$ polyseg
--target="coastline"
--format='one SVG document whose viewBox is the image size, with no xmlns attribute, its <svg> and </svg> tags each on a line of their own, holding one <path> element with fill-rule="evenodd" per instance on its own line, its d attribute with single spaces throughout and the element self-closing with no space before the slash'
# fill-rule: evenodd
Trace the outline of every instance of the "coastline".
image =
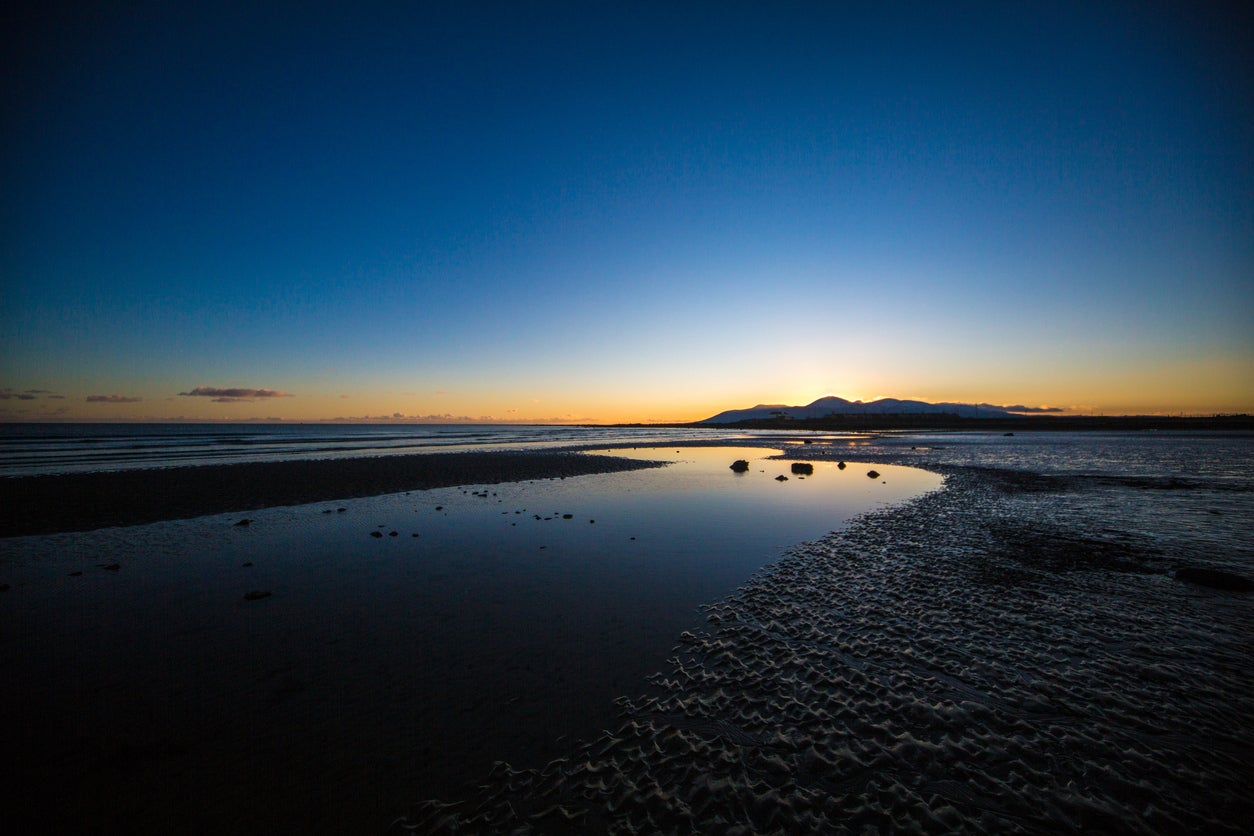
<svg viewBox="0 0 1254 836">
<path fill-rule="evenodd" d="M 325 501 L 345 500 L 406 491 L 475 484 L 493 484 L 617 472 L 654 467 L 654 463 L 602 455 L 546 451 L 493 451 L 245 463 L 0 478 L 0 538 L 82 531 Z"/>
</svg>

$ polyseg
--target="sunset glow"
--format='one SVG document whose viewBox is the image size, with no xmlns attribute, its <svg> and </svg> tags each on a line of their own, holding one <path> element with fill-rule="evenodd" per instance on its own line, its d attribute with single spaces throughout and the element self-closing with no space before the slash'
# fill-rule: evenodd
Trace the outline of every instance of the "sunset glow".
<svg viewBox="0 0 1254 836">
<path fill-rule="evenodd" d="M 51 6 L 29 7 L 11 25 L 0 267 L 0 420 L 463 421 L 591 423 L 692 421 L 755 403 L 805 404 L 821 396 L 1057 406 L 1081 414 L 1254 413 L 1254 97 L 1248 15 L 1223 5 L 1151 4 L 1145 7 L 903 4 L 884 11 L 821 3 L 789 5 L 665 4 L 465 4 L 413 10 L 292 7 L 290 11 L 155 6 L 136 16 L 102 9 L 66 16 Z"/>
</svg>

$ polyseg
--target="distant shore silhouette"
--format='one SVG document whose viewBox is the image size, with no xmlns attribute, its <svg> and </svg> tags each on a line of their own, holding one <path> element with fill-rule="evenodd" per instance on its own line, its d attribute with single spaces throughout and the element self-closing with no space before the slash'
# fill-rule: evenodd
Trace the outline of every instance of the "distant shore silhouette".
<svg viewBox="0 0 1254 836">
<path fill-rule="evenodd" d="M 996 418 L 972 418 L 949 414 L 874 414 L 870 415 L 831 415 L 820 418 L 793 419 L 789 418 L 753 419 L 727 423 L 624 424 L 619 426 L 651 426 L 685 428 L 752 429 L 842 431 L 913 430 L 1061 431 L 1254 431 L 1254 415 L 1244 414 L 1205 416 L 1112 416 L 1077 415 L 1073 416 L 1043 415 Z"/>
</svg>

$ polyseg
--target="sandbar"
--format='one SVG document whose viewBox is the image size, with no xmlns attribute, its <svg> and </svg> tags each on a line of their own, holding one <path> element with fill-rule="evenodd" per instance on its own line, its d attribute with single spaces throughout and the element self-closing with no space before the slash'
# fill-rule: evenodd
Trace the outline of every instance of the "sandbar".
<svg viewBox="0 0 1254 836">
<path fill-rule="evenodd" d="M 265 508 L 471 484 L 491 484 L 625 471 L 657 466 L 653 463 L 608 456 L 543 451 L 450 453 L 178 467 L 0 478 L 0 537 L 6 537 L 82 531 Z"/>
</svg>

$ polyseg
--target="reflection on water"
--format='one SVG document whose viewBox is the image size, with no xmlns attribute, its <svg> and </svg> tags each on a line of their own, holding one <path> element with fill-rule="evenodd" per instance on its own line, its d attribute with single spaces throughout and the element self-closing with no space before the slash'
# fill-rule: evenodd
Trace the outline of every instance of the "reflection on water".
<svg viewBox="0 0 1254 836">
<path fill-rule="evenodd" d="M 649 674 L 662 668 L 676 636 L 699 619 L 697 607 L 732 591 L 789 546 L 824 534 L 858 513 L 939 487 L 939 476 L 910 468 L 851 464 L 816 461 L 812 475 L 800 475 L 767 448 L 644 448 L 615 454 L 671 461 L 666 468 L 569 479 L 421 492 L 253 512 L 249 528 L 234 527 L 237 515 L 5 542 L 6 597 L 0 643 L 12 682 L 4 707 L 11 733 L 25 734 L 8 751 L 42 746 L 74 809 L 97 809 L 111 790 L 126 796 L 103 806 L 152 821 L 193 810 L 249 811 L 286 829 L 305 821 L 316 829 L 382 829 L 389 815 L 420 798 L 439 796 L 485 773 L 495 759 L 533 767 L 612 723 L 614 697 L 642 692 Z M 261 601 L 243 601 L 252 589 L 273 593 Z M 742 457 L 751 465 L 738 475 L 728 466 Z"/>
</svg>

